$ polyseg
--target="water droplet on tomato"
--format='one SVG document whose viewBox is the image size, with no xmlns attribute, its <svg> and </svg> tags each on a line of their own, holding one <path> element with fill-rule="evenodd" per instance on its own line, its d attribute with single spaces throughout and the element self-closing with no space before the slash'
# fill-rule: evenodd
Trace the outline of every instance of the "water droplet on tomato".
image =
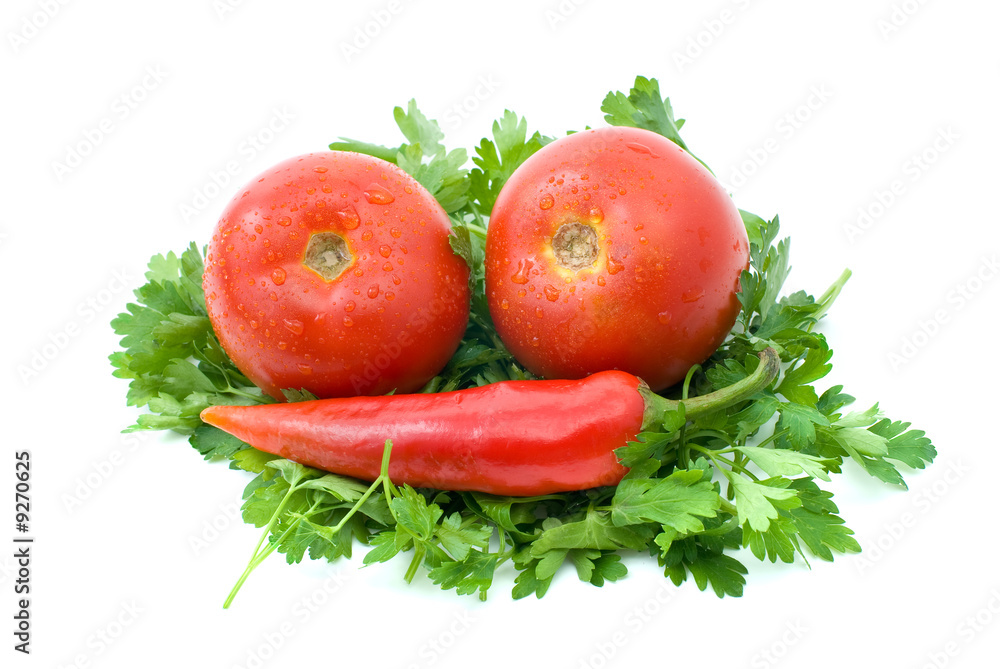
<svg viewBox="0 0 1000 669">
<path fill-rule="evenodd" d="M 390 191 L 378 184 L 372 183 L 364 192 L 365 198 L 370 204 L 385 205 L 392 203 L 395 199 Z"/>
<path fill-rule="evenodd" d="M 395 227 L 394 227 L 390 229 L 390 235 L 394 238 L 398 238 L 400 237 L 402 233 L 400 229 Z"/>
<path fill-rule="evenodd" d="M 392 250 L 390 246 L 382 244 L 379 248 L 379 252 L 382 257 L 387 258 L 391 255 Z"/>
<path fill-rule="evenodd" d="M 350 312 L 354 310 L 356 306 L 354 301 L 350 301 L 346 302 L 344 307 L 345 311 Z"/>
<path fill-rule="evenodd" d="M 554 205 L 554 199 L 550 194 L 545 194 L 540 198 L 539 203 L 539 207 L 544 210 L 551 209 Z"/>
<path fill-rule="evenodd" d="M 687 303 L 691 303 L 696 301 L 702 298 L 704 294 L 704 290 L 701 288 L 693 288 L 684 292 L 681 297 L 682 302 Z"/>
<path fill-rule="evenodd" d="M 538 347 L 540 344 L 539 338 L 537 336 L 532 338 L 531 343 L 533 347 Z"/>
<path fill-rule="evenodd" d="M 263 226 L 260 224 L 255 224 L 254 226 L 254 230 L 258 233 L 262 233 L 263 231 Z"/>
<path fill-rule="evenodd" d="M 284 326 L 291 332 L 296 335 L 301 335 L 303 331 L 304 327 L 302 322 L 297 320 L 284 319 L 283 322 Z"/>
<path fill-rule="evenodd" d="M 250 325 L 252 329 L 256 329 L 259 328 L 260 324 L 259 322 L 255 320 L 250 320 Z"/>
<path fill-rule="evenodd" d="M 311 366 L 300 362 L 297 366 L 299 370 L 302 374 L 307 375 L 311 374 L 313 370 Z"/>
<path fill-rule="evenodd" d="M 394 285 L 400 285 L 401 281 L 401 278 L 397 275 L 393 274 L 391 278 Z"/>
<path fill-rule="evenodd" d="M 604 214 L 601 208 L 595 206 L 590 209 L 589 215 L 592 223 L 601 223 L 604 219 Z"/>
<path fill-rule="evenodd" d="M 380 287 L 376 284 L 372 284 L 374 285 L 370 286 L 367 292 L 368 297 L 372 299 L 377 298 L 380 292 Z"/>
<path fill-rule="evenodd" d="M 642 144 L 638 143 L 627 143 L 626 147 L 633 151 L 637 153 L 649 155 L 654 158 L 658 157 L 650 148 Z"/>
<path fill-rule="evenodd" d="M 393 292 L 389 291 L 388 290 L 385 294 L 385 298 L 390 301 L 394 299 L 395 296 Z"/>
<path fill-rule="evenodd" d="M 658 314 L 658 319 L 661 324 L 666 325 L 672 320 L 672 315 L 669 311 L 665 311 Z"/>
<path fill-rule="evenodd" d="M 404 188 L 404 192 L 407 194 L 412 194 L 412 188 L 409 186 L 405 186 Z"/>
<path fill-rule="evenodd" d="M 334 212 L 334 219 L 347 230 L 353 230 L 359 227 L 360 223 L 360 218 L 356 209 L 352 204 L 348 204 L 345 208 Z"/>
<path fill-rule="evenodd" d="M 283 341 L 279 341 L 276 346 L 281 350 L 285 350 L 287 347 L 287 343 Z"/>
<path fill-rule="evenodd" d="M 343 323 L 345 327 L 349 327 L 353 326 L 354 323 L 352 318 L 348 316 L 344 316 Z"/>
<path fill-rule="evenodd" d="M 597 282 L 598 286 L 605 286 L 606 282 L 606 281 L 603 275 L 599 276 L 598 275 Z"/>
<path fill-rule="evenodd" d="M 277 223 L 282 226 L 286 227 L 291 225 L 292 221 L 291 217 L 286 216 L 282 216 L 277 219 Z"/>
<path fill-rule="evenodd" d="M 624 264 L 612 257 L 609 252 L 608 258 L 608 262 L 607 267 L 608 269 L 608 273 L 612 275 L 616 274 L 624 269 Z"/>
<path fill-rule="evenodd" d="M 515 273 L 511 278 L 511 281 L 517 284 L 526 284 L 528 281 L 528 274 L 533 265 L 532 261 L 528 259 L 523 259 L 518 262 L 518 267 Z"/>
<path fill-rule="evenodd" d="M 559 297 L 561 291 L 557 288 L 549 284 L 544 287 L 543 291 L 546 297 L 550 301 L 555 302 Z"/>
<path fill-rule="evenodd" d="M 536 307 L 535 313 L 537 318 L 542 318 L 544 314 L 542 309 L 540 308 L 542 307 Z"/>
<path fill-rule="evenodd" d="M 328 170 L 328 168 L 324 166 L 315 166 L 313 169 L 314 172 L 319 173 L 326 173 Z"/>
<path fill-rule="evenodd" d="M 509 309 L 509 301 L 505 298 L 501 300 L 500 304 L 501 308 L 505 310 Z"/>
<path fill-rule="evenodd" d="M 282 268 L 278 267 L 273 270 L 271 274 L 271 279 L 275 285 L 281 285 L 285 282 L 286 278 L 286 271 Z"/>
<path fill-rule="evenodd" d="M 372 238 L 373 234 L 371 230 L 366 230 L 362 235 L 362 240 L 367 241 L 368 241 Z"/>
</svg>

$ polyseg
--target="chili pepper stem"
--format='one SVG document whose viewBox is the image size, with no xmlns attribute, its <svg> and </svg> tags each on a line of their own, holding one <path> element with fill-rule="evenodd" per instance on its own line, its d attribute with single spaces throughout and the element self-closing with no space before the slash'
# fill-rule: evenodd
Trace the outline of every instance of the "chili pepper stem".
<svg viewBox="0 0 1000 669">
<path fill-rule="evenodd" d="M 741 381 L 707 394 L 693 398 L 680 400 L 671 400 L 658 395 L 645 386 L 638 388 L 646 405 L 641 429 L 644 431 L 661 426 L 666 412 L 676 410 L 683 406 L 686 418 L 690 418 L 724 408 L 746 399 L 769 386 L 777 376 L 780 368 L 780 359 L 774 348 L 768 347 L 759 353 L 760 362 L 755 370 Z"/>
</svg>

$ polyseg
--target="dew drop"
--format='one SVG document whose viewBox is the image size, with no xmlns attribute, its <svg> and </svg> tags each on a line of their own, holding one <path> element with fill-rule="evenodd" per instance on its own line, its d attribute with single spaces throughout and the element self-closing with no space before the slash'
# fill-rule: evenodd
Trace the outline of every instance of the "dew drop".
<svg viewBox="0 0 1000 669">
<path fill-rule="evenodd" d="M 393 274 L 391 278 L 394 285 L 400 285 L 401 281 L 401 278 L 397 275 Z"/>
<path fill-rule="evenodd" d="M 505 310 L 509 309 L 509 301 L 505 298 L 503 299 L 502 299 L 500 304 L 501 308 Z"/>
<path fill-rule="evenodd" d="M 542 318 L 544 314 L 543 315 L 543 311 L 541 307 L 536 307 L 535 314 L 537 318 Z"/>
<path fill-rule="evenodd" d="M 259 234 L 263 232 L 263 226 L 260 224 L 255 224 L 254 226 L 254 230 Z"/>
<path fill-rule="evenodd" d="M 539 338 L 537 336 L 532 338 L 531 343 L 533 347 L 538 347 L 540 344 Z"/>
<path fill-rule="evenodd" d="M 597 282 L 598 286 L 605 286 L 606 282 L 606 281 L 603 275 L 599 276 L 598 275 Z"/>
<path fill-rule="evenodd" d="M 394 299 L 395 296 L 393 292 L 389 291 L 388 290 L 385 294 L 385 298 L 390 301 Z"/>
<path fill-rule="evenodd" d="M 402 233 L 400 229 L 395 227 L 394 227 L 390 229 L 390 235 L 394 238 L 398 238 L 400 237 Z"/>
<path fill-rule="evenodd" d="M 271 274 L 271 279 L 275 285 L 281 285 L 285 282 L 286 278 L 286 272 L 283 268 L 279 267 L 273 270 Z"/>
<path fill-rule="evenodd" d="M 353 326 L 354 323 L 352 318 L 348 316 L 344 316 L 343 323 L 345 327 L 349 327 Z"/>
<path fill-rule="evenodd" d="M 291 225 L 292 221 L 291 217 L 286 216 L 282 216 L 277 219 L 277 223 L 282 226 L 286 227 Z"/>
<path fill-rule="evenodd" d="M 511 278 L 511 282 L 518 284 L 526 284 L 528 281 L 528 275 L 533 265 L 532 261 L 528 259 L 523 259 L 518 262 L 518 267 L 515 273 Z"/>
<path fill-rule="evenodd" d="M 638 143 L 629 143 L 625 146 L 633 151 L 637 153 L 649 155 L 654 158 L 658 157 L 650 148 L 642 144 Z"/>
<path fill-rule="evenodd" d="M 312 373 L 312 367 L 306 364 L 300 363 L 297 366 L 300 372 L 305 375 L 308 375 Z"/>
<path fill-rule="evenodd" d="M 287 343 L 283 341 L 279 341 L 276 346 L 281 350 L 285 350 L 287 347 Z"/>
<path fill-rule="evenodd" d="M 589 215 L 592 223 L 601 223 L 604 219 L 604 214 L 600 207 L 595 206 L 590 209 Z"/>
<path fill-rule="evenodd" d="M 373 234 L 371 230 L 366 230 L 362 235 L 362 240 L 367 241 L 368 241 L 372 238 Z"/>
<path fill-rule="evenodd" d="M 315 166 L 313 169 L 314 172 L 319 173 L 326 173 L 328 170 L 328 168 L 324 166 Z"/>
<path fill-rule="evenodd" d="M 672 320 L 672 315 L 669 311 L 665 311 L 658 314 L 658 319 L 661 324 L 666 325 Z"/>
<path fill-rule="evenodd" d="M 391 255 L 392 249 L 387 245 L 381 245 L 379 248 L 379 252 L 382 257 L 387 258 Z"/>
<path fill-rule="evenodd" d="M 546 297 L 549 301 L 554 302 L 559 298 L 561 291 L 557 288 L 549 284 L 544 287 L 543 291 Z"/>
<path fill-rule="evenodd" d="M 686 291 L 682 294 L 681 298 L 682 302 L 687 303 L 691 303 L 696 301 L 702 298 L 704 294 L 704 290 L 701 288 L 694 288 Z"/>
<path fill-rule="evenodd" d="M 376 284 L 372 284 L 374 285 L 370 286 L 367 292 L 368 297 L 372 299 L 377 298 L 380 292 L 380 287 Z"/>
<path fill-rule="evenodd" d="M 612 275 L 616 274 L 624 269 L 624 264 L 612 257 L 609 252 L 608 258 L 608 262 L 607 267 L 608 269 L 608 273 Z"/>
<path fill-rule="evenodd" d="M 302 322 L 297 320 L 284 319 L 283 322 L 284 326 L 291 332 L 296 335 L 301 335 L 303 331 L 304 327 Z"/>
<path fill-rule="evenodd" d="M 250 320 L 250 325 L 252 329 L 258 329 L 260 325 L 259 321 L 254 320 Z"/>
<path fill-rule="evenodd" d="M 554 205 L 554 198 L 548 194 L 544 194 L 539 201 L 539 207 L 544 210 L 551 209 Z"/>
<path fill-rule="evenodd" d="M 360 223 L 360 218 L 356 209 L 352 204 L 348 204 L 345 208 L 334 212 L 334 219 L 347 230 L 353 230 L 359 227 Z"/>
<path fill-rule="evenodd" d="M 370 204 L 385 205 L 392 203 L 395 199 L 390 191 L 378 184 L 372 183 L 364 192 L 365 198 Z"/>
</svg>

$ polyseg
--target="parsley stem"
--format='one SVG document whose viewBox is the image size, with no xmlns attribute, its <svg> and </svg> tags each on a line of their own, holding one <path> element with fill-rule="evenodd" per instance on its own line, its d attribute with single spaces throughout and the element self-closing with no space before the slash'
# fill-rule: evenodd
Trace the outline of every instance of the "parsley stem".
<svg viewBox="0 0 1000 669">
<path fill-rule="evenodd" d="M 784 428 L 780 430 L 775 430 L 773 433 L 756 444 L 756 447 L 760 448 L 765 446 L 771 442 L 785 435 L 789 432 L 789 428 Z"/>
<path fill-rule="evenodd" d="M 253 552 L 251 559 L 224 603 L 223 608 L 227 609 L 253 570 L 260 564 L 258 558 L 265 540 L 269 537 L 279 517 L 286 507 L 293 493 L 298 489 L 296 483 L 292 482 L 281 501 L 272 514 Z M 269 546 L 270 550 L 265 549 L 264 558 L 275 550 Z"/>
</svg>

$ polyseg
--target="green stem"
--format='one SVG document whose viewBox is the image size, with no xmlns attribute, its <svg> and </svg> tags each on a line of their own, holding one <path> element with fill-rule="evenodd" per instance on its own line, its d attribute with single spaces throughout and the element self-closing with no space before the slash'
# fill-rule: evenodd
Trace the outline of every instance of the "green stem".
<svg viewBox="0 0 1000 669">
<path fill-rule="evenodd" d="M 852 274 L 851 269 L 845 269 L 834 283 L 829 286 L 816 302 L 819 308 L 811 317 L 815 320 L 809 326 L 807 331 L 811 331 L 813 327 L 829 309 L 837 297 Z"/>
<path fill-rule="evenodd" d="M 646 404 L 641 430 L 645 431 L 658 428 L 662 423 L 666 412 L 676 410 L 683 406 L 686 418 L 691 418 L 730 406 L 746 399 L 769 386 L 777 376 L 780 366 L 780 358 L 773 348 L 768 347 L 759 353 L 760 362 L 754 372 L 738 382 L 710 393 L 690 399 L 670 400 L 658 395 L 645 387 L 638 389 Z"/>
<path fill-rule="evenodd" d="M 273 513 L 261 537 L 247 566 L 228 596 L 223 606 L 224 610 L 228 608 L 251 573 L 270 555 L 278 548 L 282 542 L 301 522 L 304 517 L 312 514 L 318 504 L 315 504 L 304 514 L 295 519 L 275 541 L 269 542 L 267 546 L 262 549 L 264 542 L 271 533 L 274 527 L 292 495 L 298 489 L 297 482 L 290 482 L 289 489 Z M 335 534 L 341 530 L 351 518 L 380 486 L 385 486 L 387 494 L 387 503 L 392 500 L 388 493 L 392 486 L 388 478 L 388 465 L 392 444 L 388 439 L 384 448 L 381 472 L 379 476 L 335 527 L 331 530 Z M 390 504 L 390 514 L 392 509 Z"/>
<path fill-rule="evenodd" d="M 258 559 L 262 546 L 272 531 L 280 515 L 284 510 L 288 503 L 292 495 L 297 489 L 294 484 L 290 484 L 288 490 L 283 498 L 272 514 L 256 546 L 249 562 L 247 566 L 232 589 L 224 603 L 223 608 L 227 610 L 237 594 L 249 576 L 259 563 Z M 266 550 L 265 557 L 270 554 L 274 549 Z"/>
</svg>

